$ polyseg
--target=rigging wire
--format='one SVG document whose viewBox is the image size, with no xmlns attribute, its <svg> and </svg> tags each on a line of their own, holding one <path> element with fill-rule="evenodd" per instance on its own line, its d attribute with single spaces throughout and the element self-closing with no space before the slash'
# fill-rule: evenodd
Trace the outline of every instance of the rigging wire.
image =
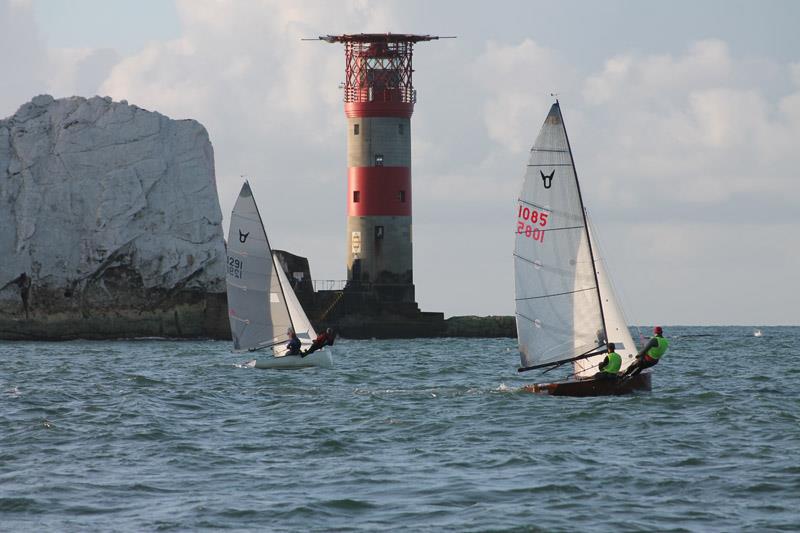
<svg viewBox="0 0 800 533">
<path fill-rule="evenodd" d="M 589 218 L 589 223 L 591 227 L 593 237 L 599 252 L 599 261 L 605 262 L 606 279 L 613 292 L 618 296 L 618 306 L 627 327 L 630 323 L 626 310 L 628 300 L 624 291 L 615 284 L 610 263 L 607 259 L 609 257 L 596 229 L 597 226 L 593 219 Z M 641 343 L 644 338 L 638 325 L 633 326 Z M 634 352 L 639 350 L 634 346 Z"/>
<path fill-rule="evenodd" d="M 569 374 L 566 379 L 574 378 L 575 377 L 581 372 L 585 372 L 590 370 L 594 368 L 598 368 L 599 371 L 599 366 L 602 361 L 600 361 L 597 363 L 589 367 L 583 368 L 580 371 Z"/>
</svg>

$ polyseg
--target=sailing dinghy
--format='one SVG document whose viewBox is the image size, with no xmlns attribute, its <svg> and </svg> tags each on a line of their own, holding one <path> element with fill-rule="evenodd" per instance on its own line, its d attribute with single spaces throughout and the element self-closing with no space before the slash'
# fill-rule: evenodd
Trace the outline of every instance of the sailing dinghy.
<svg viewBox="0 0 800 533">
<path fill-rule="evenodd" d="M 638 390 L 651 390 L 651 373 L 644 372 L 628 379 L 595 380 L 594 376 L 606 355 L 608 342 L 613 342 L 622 359 L 621 373 L 634 361 L 637 351 L 598 250 L 585 210 L 559 103 L 556 101 L 552 106 L 534 144 L 518 204 L 515 251 L 516 318 L 521 365 L 520 372 L 536 369 L 553 368 L 572 362 L 573 373 L 565 380 L 524 386 L 525 391 L 558 395 L 583 396 L 626 394 Z"/>
<path fill-rule="evenodd" d="M 232 212 L 227 245 L 227 271 L 226 278 L 229 318 L 235 352 L 252 352 L 264 350 L 266 355 L 247 362 L 243 366 L 272 369 L 294 369 L 312 367 L 333 368 L 332 348 L 327 346 L 307 356 L 286 355 L 290 329 L 294 330 L 301 341 L 301 350 L 308 349 L 316 335 L 283 270 L 274 257 L 256 204 L 249 183 L 245 181 Z"/>
</svg>

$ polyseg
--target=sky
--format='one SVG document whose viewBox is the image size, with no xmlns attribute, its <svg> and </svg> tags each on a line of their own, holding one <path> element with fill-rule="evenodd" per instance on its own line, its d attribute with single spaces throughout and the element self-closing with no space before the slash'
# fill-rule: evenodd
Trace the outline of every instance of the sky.
<svg viewBox="0 0 800 533">
<path fill-rule="evenodd" d="M 597 230 L 601 247 L 630 324 L 652 325 L 800 324 L 800 179 L 800 1 L 680 1 L 385 1 L 81 0 L 0 0 L 0 117 L 9 116 L 36 94 L 110 96 L 177 119 L 194 118 L 206 126 L 214 147 L 217 184 L 225 225 L 244 176 L 250 180 L 273 246 L 310 258 L 313 279 L 341 280 L 346 276 L 346 127 L 340 85 L 345 74 L 342 46 L 300 39 L 335 33 L 386 32 L 458 36 L 415 46 L 414 83 L 418 96 L 412 123 L 414 274 L 420 308 L 452 315 L 511 315 L 514 311 L 513 245 L 516 202 L 531 146 L 553 100 L 551 92 L 559 95 L 585 202 Z"/>
</svg>

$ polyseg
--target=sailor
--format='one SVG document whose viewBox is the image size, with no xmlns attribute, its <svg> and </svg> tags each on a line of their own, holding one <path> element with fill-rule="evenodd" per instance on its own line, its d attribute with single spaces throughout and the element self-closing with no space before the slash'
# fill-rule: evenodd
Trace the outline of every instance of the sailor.
<svg viewBox="0 0 800 533">
<path fill-rule="evenodd" d="M 286 346 L 287 350 L 288 350 L 286 355 L 301 355 L 301 342 L 292 328 L 287 329 L 287 333 L 290 337 L 290 340 Z"/>
<path fill-rule="evenodd" d="M 303 356 L 310 354 L 327 345 L 334 345 L 335 336 L 331 328 L 327 328 L 324 332 L 320 333 L 312 343 L 310 347 L 303 354 Z"/>
<path fill-rule="evenodd" d="M 638 375 L 643 370 L 657 364 L 668 348 L 669 342 L 663 336 L 663 329 L 659 326 L 654 327 L 654 335 L 636 356 L 636 360 L 627 369 L 624 376 L 631 377 Z"/>
<path fill-rule="evenodd" d="M 615 352 L 615 343 L 607 343 L 608 354 L 598 366 L 599 371 L 595 376 L 595 380 L 613 380 L 618 378 L 618 374 L 622 363 L 622 359 L 620 355 Z"/>
</svg>

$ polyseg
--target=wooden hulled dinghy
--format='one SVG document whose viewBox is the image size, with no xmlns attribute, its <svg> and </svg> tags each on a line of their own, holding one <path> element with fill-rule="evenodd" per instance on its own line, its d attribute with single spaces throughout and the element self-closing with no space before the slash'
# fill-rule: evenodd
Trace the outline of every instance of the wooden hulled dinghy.
<svg viewBox="0 0 800 533">
<path fill-rule="evenodd" d="M 514 258 L 515 266 L 516 318 L 521 366 L 519 372 L 556 367 L 572 362 L 573 372 L 566 381 L 526 385 L 522 390 L 556 395 L 585 396 L 628 394 L 638 390 L 650 390 L 651 374 L 641 374 L 629 379 L 597 381 L 594 377 L 606 355 L 608 344 L 613 343 L 622 360 L 619 372 L 623 372 L 634 362 L 637 351 L 595 240 L 584 205 L 560 106 L 557 100 L 552 106 L 534 143 L 518 204 Z"/>
<path fill-rule="evenodd" d="M 651 373 L 647 372 L 624 380 L 620 379 L 614 381 L 589 379 L 583 380 L 572 380 L 548 383 L 540 383 L 523 386 L 522 390 L 526 392 L 559 396 L 571 396 L 578 397 L 620 395 L 629 394 L 639 391 L 651 391 Z"/>
</svg>

